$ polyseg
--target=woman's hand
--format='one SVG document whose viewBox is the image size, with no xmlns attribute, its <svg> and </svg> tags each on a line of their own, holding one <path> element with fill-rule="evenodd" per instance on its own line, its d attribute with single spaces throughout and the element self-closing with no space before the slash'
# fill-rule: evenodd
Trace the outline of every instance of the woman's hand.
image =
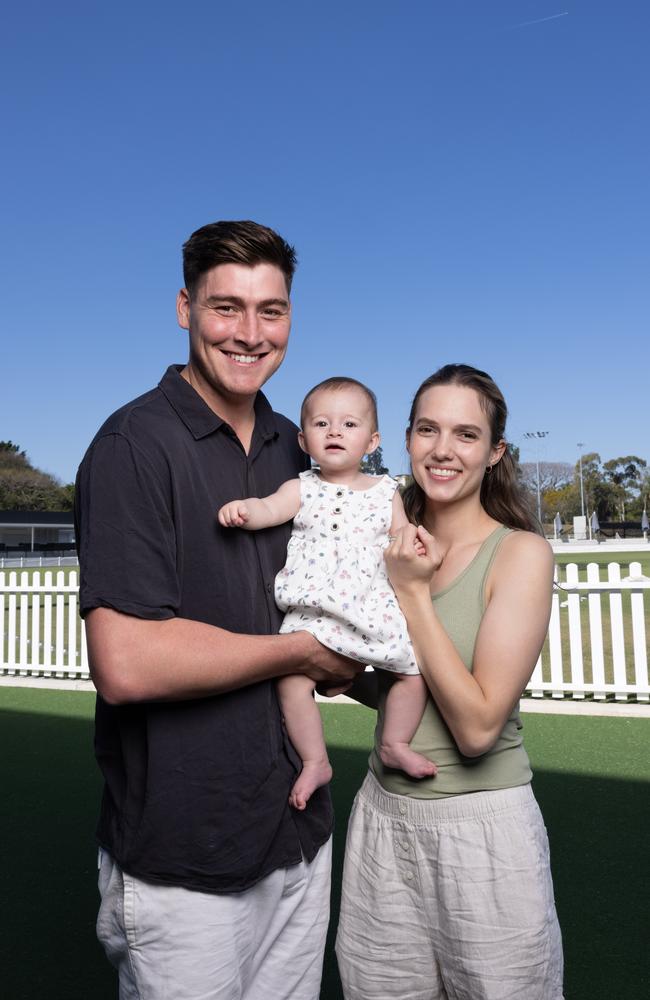
<svg viewBox="0 0 650 1000">
<path fill-rule="evenodd" d="M 429 593 L 431 578 L 442 562 L 443 555 L 438 544 L 433 536 L 421 526 L 417 527 L 409 524 L 396 532 L 384 554 L 389 578 L 396 592 L 403 595 L 424 590 Z"/>
</svg>

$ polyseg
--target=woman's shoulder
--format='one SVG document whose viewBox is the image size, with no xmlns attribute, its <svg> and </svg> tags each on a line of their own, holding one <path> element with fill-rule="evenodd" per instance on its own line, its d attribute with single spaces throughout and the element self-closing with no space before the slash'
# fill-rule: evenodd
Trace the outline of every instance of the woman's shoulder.
<svg viewBox="0 0 650 1000">
<path fill-rule="evenodd" d="M 528 571 L 532 568 L 541 571 L 545 569 L 552 571 L 554 563 L 554 555 L 550 544 L 545 538 L 535 532 L 519 529 L 508 529 L 504 534 L 494 561 L 494 572 L 509 571 L 515 566 Z"/>
</svg>

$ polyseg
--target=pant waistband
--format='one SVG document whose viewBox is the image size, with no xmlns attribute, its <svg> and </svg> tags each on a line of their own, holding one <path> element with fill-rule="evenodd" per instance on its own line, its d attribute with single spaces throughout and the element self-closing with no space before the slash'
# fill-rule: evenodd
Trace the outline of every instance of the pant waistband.
<svg viewBox="0 0 650 1000">
<path fill-rule="evenodd" d="M 424 825 L 428 827 L 477 818 L 486 818 L 516 809 L 535 801 L 530 783 L 510 788 L 468 793 L 444 798 L 428 799 L 413 798 L 388 792 L 380 784 L 372 773 L 368 773 L 358 793 L 359 799 L 385 815 L 397 819 L 401 819 L 414 825 Z"/>
</svg>

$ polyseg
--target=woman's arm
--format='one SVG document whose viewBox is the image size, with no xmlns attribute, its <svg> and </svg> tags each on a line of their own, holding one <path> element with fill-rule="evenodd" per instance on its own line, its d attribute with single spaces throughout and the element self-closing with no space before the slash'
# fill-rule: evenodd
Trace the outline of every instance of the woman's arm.
<svg viewBox="0 0 650 1000">
<path fill-rule="evenodd" d="M 486 596 L 487 606 L 476 640 L 472 672 L 468 671 L 436 615 L 430 593 L 430 577 L 440 563 L 434 538 L 422 528 L 416 530 L 426 550 L 426 556 L 415 555 L 411 535 L 416 529 L 410 526 L 400 532 L 386 554 L 388 572 L 406 620 L 420 668 L 432 695 L 460 750 L 465 756 L 477 756 L 489 750 L 495 743 L 532 673 L 547 631 L 550 614 L 553 573 L 553 555 L 549 545 L 540 537 L 528 532 L 517 532 L 505 538 L 498 552 L 487 582 Z"/>
<path fill-rule="evenodd" d="M 277 492 L 264 498 L 249 498 L 242 500 L 234 500 L 222 506 L 218 512 L 218 520 L 223 527 L 240 527 L 249 530 L 257 530 L 285 523 L 295 517 L 300 507 L 300 482 L 298 478 L 284 482 Z"/>
</svg>

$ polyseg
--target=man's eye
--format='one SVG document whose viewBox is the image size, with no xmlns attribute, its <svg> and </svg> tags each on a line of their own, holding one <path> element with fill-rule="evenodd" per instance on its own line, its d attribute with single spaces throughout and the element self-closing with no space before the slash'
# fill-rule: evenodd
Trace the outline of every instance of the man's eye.
<svg viewBox="0 0 650 1000">
<path fill-rule="evenodd" d="M 418 432 L 423 435 L 428 435 L 432 433 L 433 433 L 433 428 L 429 426 L 423 425 L 422 425 L 418 428 Z"/>
<path fill-rule="evenodd" d="M 216 307 L 216 311 L 221 314 L 228 315 L 232 314 L 235 310 L 233 306 L 229 305 L 220 305 Z"/>
<path fill-rule="evenodd" d="M 264 309 L 263 312 L 263 316 L 267 318 L 277 318 L 282 316 L 284 314 L 278 309 Z"/>
<path fill-rule="evenodd" d="M 461 437 L 468 440 L 474 440 L 476 439 L 476 435 L 472 432 L 461 432 Z"/>
</svg>

